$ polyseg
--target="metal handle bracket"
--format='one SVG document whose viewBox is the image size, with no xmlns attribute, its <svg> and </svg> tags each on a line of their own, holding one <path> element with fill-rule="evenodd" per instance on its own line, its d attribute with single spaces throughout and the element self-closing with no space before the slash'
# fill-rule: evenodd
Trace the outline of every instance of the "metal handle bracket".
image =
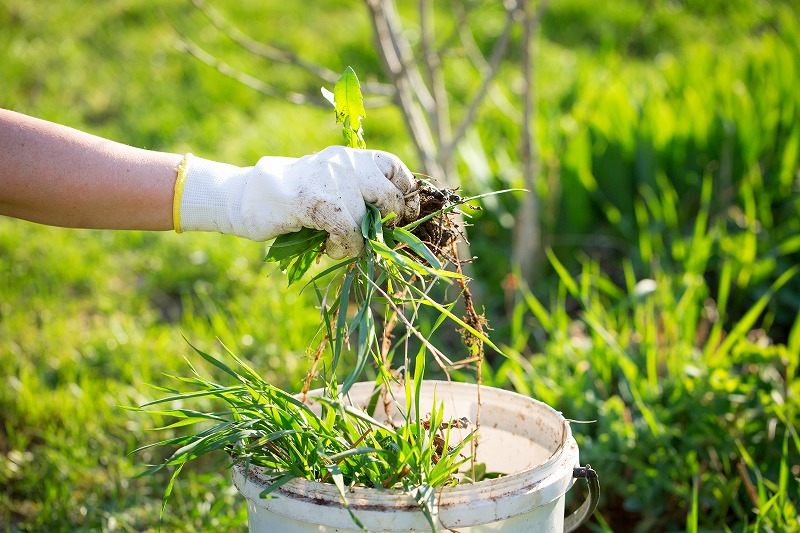
<svg viewBox="0 0 800 533">
<path fill-rule="evenodd" d="M 586 521 L 592 514 L 598 505 L 600 493 L 599 479 L 596 471 L 588 464 L 584 467 L 573 468 L 573 477 L 577 479 L 586 479 L 589 490 L 589 494 L 580 507 L 570 515 L 565 517 L 564 526 L 564 533 L 570 533 L 574 531 Z"/>
</svg>

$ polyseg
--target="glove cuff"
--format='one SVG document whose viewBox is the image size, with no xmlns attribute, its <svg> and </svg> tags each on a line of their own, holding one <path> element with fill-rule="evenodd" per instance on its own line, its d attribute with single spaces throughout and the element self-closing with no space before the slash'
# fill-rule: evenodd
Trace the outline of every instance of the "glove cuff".
<svg viewBox="0 0 800 533">
<path fill-rule="evenodd" d="M 245 176 L 247 169 L 203 159 L 188 153 L 178 167 L 173 204 L 173 227 L 178 234 L 187 231 L 214 231 L 226 234 L 238 234 L 235 221 L 241 220 L 241 198 L 247 180 Z"/>
<path fill-rule="evenodd" d="M 188 160 L 193 154 L 187 153 L 176 168 L 177 175 L 174 190 L 172 214 L 174 231 L 179 234 L 183 232 L 181 226 L 180 207 L 187 176 Z"/>
</svg>

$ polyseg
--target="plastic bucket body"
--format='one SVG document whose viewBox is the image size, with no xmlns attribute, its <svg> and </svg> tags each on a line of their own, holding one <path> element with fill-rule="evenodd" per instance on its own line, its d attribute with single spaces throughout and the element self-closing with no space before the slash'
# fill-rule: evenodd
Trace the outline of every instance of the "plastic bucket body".
<svg viewBox="0 0 800 533">
<path fill-rule="evenodd" d="M 505 390 L 482 387 L 479 437 L 476 462 L 486 464 L 487 471 L 504 473 L 503 477 L 437 489 L 436 521 L 438 529 L 472 533 L 488 531 L 561 533 L 564 529 L 564 496 L 574 482 L 574 469 L 579 466 L 579 452 L 568 423 L 561 414 L 542 402 Z M 233 468 L 233 480 L 239 490 L 247 499 L 250 533 L 359 532 L 336 487 L 331 484 L 296 479 L 275 490 L 269 500 L 258 496 L 270 484 L 258 468 L 250 465 L 245 478 L 245 465 L 239 464 Z M 368 531 L 394 532 L 431 531 L 430 524 L 413 499 L 401 491 L 364 488 L 355 488 L 346 494 L 349 507 Z M 466 417 L 475 422 L 477 415 L 477 385 L 434 381 L 425 381 L 421 388 L 421 409 L 436 402 L 444 406 L 444 420 Z M 374 383 L 361 383 L 353 386 L 348 396 L 353 405 L 364 407 L 374 391 Z M 452 428 L 451 441 L 466 437 L 468 431 Z M 404 390 L 399 386 L 393 393 L 403 407 Z M 379 407 L 374 417 L 381 420 Z"/>
</svg>

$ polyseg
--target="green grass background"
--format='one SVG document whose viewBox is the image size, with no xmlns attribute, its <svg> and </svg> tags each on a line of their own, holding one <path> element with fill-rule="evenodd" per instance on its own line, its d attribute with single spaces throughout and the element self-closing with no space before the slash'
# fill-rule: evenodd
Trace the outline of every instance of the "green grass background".
<svg viewBox="0 0 800 533">
<path fill-rule="evenodd" d="M 476 220 L 471 236 L 495 342 L 506 345 L 511 358 L 486 365 L 486 382 L 541 398 L 572 418 L 598 421 L 576 427 L 582 456 L 600 472 L 604 494 L 591 531 L 797 531 L 800 466 L 798 358 L 800 353 L 800 284 L 794 268 L 799 263 L 800 27 L 793 2 L 656 2 L 565 0 L 552 2 L 543 20 L 539 57 L 539 128 L 543 170 L 539 187 L 545 243 L 552 252 L 535 286 L 529 289 L 509 276 L 510 231 L 519 196 L 497 197 Z M 132 479 L 145 463 L 161 460 L 156 450 L 128 457 L 130 450 L 156 439 L 154 421 L 124 410 L 159 395 L 145 384 L 168 384 L 164 374 L 184 374 L 191 343 L 213 352 L 218 338 L 281 387 L 298 388 L 307 366 L 306 346 L 320 321 L 312 294 L 299 294 L 261 261 L 266 246 L 221 235 L 90 231 L 53 228 L 0 218 L 0 526 L 11 531 L 123 530 L 216 531 L 245 530 L 246 512 L 225 471 L 225 457 L 210 457 L 184 469 L 160 523 L 159 515 L 166 476 Z M 201 64 L 175 47 L 181 32 L 226 61 L 284 90 L 318 94 L 319 82 L 297 71 L 252 57 L 217 32 L 190 3 L 134 0 L 40 2 L 6 0 L 0 4 L 0 105 L 137 146 L 196 155 L 246 165 L 265 154 L 300 156 L 341 140 L 331 112 L 265 97 Z M 351 64 L 363 79 L 382 79 L 365 7 L 359 2 L 224 1 L 213 4 L 249 35 L 291 48 L 337 72 Z M 486 105 L 460 154 L 465 189 L 475 193 L 522 183 L 518 159 L 519 117 Z M 396 152 L 414 168 L 416 161 L 397 110 L 371 109 L 364 125 L 369 146 Z M 456 112 L 479 78 L 457 46 L 448 57 L 448 78 Z M 491 3 L 471 9 L 477 45 L 487 52 L 502 23 L 502 13 Z M 518 98 L 519 77 L 511 61 L 503 67 L 497 86 L 510 99 Z M 445 3 L 436 6 L 444 31 L 454 24 Z M 413 39 L 415 5 L 400 2 Z"/>
</svg>

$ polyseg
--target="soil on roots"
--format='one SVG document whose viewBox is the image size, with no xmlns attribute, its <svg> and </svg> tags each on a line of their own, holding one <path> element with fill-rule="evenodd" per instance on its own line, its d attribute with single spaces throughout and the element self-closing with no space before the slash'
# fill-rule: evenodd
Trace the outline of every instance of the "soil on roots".
<svg viewBox="0 0 800 533">
<path fill-rule="evenodd" d="M 413 234 L 419 238 L 439 258 L 457 264 L 461 262 L 453 252 L 458 241 L 464 239 L 464 235 L 457 222 L 457 215 L 455 211 L 448 211 L 431 217 L 412 230 Z M 420 184 L 418 190 L 420 197 L 420 213 L 417 220 L 423 219 L 447 207 L 463 203 L 463 199 L 457 195 L 454 189 L 439 189 L 427 184 Z"/>
<path fill-rule="evenodd" d="M 455 265 L 458 273 L 462 274 L 461 265 L 469 261 L 460 259 L 458 253 L 458 243 L 466 238 L 458 222 L 457 210 L 451 210 L 445 213 L 437 213 L 443 209 L 453 206 L 466 204 L 465 200 L 458 195 L 455 189 L 439 189 L 423 182 L 419 182 L 418 190 L 420 197 L 420 213 L 417 220 L 423 219 L 435 213 L 437 214 L 426 220 L 412 231 L 433 253 L 439 259 L 448 261 Z M 484 315 L 476 311 L 467 278 L 461 278 L 457 281 L 461 287 L 465 306 L 465 314 L 463 318 L 466 324 L 481 335 L 485 335 L 485 330 L 488 326 Z M 483 355 L 483 342 L 472 332 L 465 328 L 461 332 L 462 340 L 472 355 L 469 360 L 480 365 Z M 474 210 L 479 207 L 469 206 Z M 418 259 L 425 262 L 424 257 Z"/>
</svg>

